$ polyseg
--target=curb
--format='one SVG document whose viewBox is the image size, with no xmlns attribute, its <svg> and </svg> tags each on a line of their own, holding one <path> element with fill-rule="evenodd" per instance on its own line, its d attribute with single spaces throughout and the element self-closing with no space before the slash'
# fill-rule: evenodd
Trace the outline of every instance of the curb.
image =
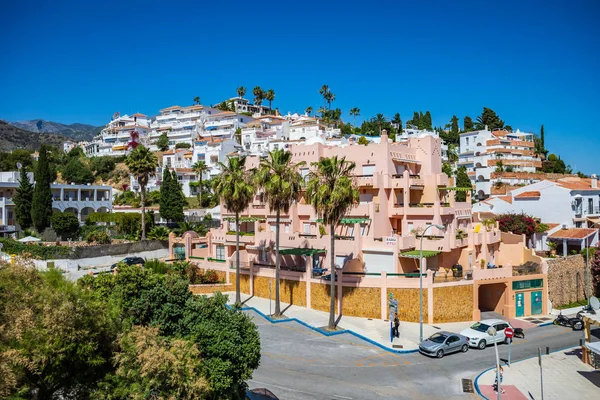
<svg viewBox="0 0 600 400">
<path fill-rule="evenodd" d="M 474 381 L 473 381 L 475 389 L 478 395 L 482 398 L 486 400 L 490 400 L 482 394 L 479 388 L 478 381 L 479 378 L 485 373 L 493 369 L 495 369 L 495 365 L 494 367 L 489 368 L 478 374 Z M 574 346 L 570 346 L 554 350 L 550 352 L 550 354 L 570 349 L 580 347 L 576 345 Z M 539 357 L 536 355 L 531 357 L 530 357 L 519 360 L 511 363 L 512 364 L 517 363 Z"/>
<path fill-rule="evenodd" d="M 353 331 L 345 329 L 343 330 L 333 332 L 329 332 L 313 326 L 296 318 L 274 319 L 253 307 L 241 307 L 241 311 L 253 311 L 255 312 L 268 321 L 274 324 L 292 322 L 296 322 L 327 337 L 340 335 L 343 334 L 348 334 L 358 338 L 384 350 L 396 354 L 404 354 L 417 353 L 419 349 L 403 350 L 397 350 L 389 348 L 375 341 Z M 231 305 L 227 304 L 227 308 L 233 308 Z"/>
</svg>

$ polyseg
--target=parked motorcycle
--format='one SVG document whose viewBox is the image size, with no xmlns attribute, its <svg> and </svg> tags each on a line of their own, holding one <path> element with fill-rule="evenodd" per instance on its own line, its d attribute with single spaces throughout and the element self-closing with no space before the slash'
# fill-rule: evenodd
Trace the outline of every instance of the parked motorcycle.
<svg viewBox="0 0 600 400">
<path fill-rule="evenodd" d="M 517 338 L 525 338 L 525 334 L 522 328 L 514 328 L 514 337 Z"/>
<path fill-rule="evenodd" d="M 572 328 L 574 330 L 582 330 L 584 325 L 581 315 L 583 311 L 577 313 L 576 317 L 570 318 L 566 316 L 562 315 L 562 310 L 553 323 L 556 325 L 558 325 Z"/>
</svg>

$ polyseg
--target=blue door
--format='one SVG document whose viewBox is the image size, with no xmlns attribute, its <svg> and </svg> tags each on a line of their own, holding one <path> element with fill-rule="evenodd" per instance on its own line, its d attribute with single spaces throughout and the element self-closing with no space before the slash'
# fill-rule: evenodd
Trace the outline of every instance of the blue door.
<svg viewBox="0 0 600 400">
<path fill-rule="evenodd" d="M 520 292 L 521 293 L 516 293 L 516 317 L 523 317 L 524 315 L 524 293 Z"/>
<path fill-rule="evenodd" d="M 537 315 L 542 314 L 542 293 L 541 291 L 531 292 L 531 314 L 533 315 Z"/>
</svg>

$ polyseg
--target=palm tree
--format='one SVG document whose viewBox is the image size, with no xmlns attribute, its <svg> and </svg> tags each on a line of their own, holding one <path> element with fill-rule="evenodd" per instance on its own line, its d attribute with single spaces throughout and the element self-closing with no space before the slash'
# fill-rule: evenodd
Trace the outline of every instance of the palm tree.
<svg viewBox="0 0 600 400">
<path fill-rule="evenodd" d="M 331 268 L 330 309 L 329 328 L 335 328 L 335 257 L 335 227 L 340 223 L 342 218 L 358 199 L 358 191 L 352 183 L 351 174 L 355 167 L 355 162 L 346 161 L 344 156 L 340 159 L 335 156 L 330 158 L 322 158 L 317 162 L 310 164 L 316 169 L 310 173 L 306 192 L 307 198 L 324 224 L 330 226 L 331 244 L 330 256 Z"/>
<path fill-rule="evenodd" d="M 324 107 L 326 106 L 328 93 L 330 92 L 328 85 L 324 85 L 320 88 L 319 92 L 322 96 L 324 100 Z"/>
<path fill-rule="evenodd" d="M 303 180 L 301 174 L 297 171 L 299 167 L 305 165 L 305 161 L 296 164 L 292 162 L 292 153 L 281 149 L 270 152 L 268 158 L 262 159 L 255 174 L 256 184 L 263 189 L 265 198 L 269 205 L 269 209 L 276 212 L 276 229 L 275 233 L 276 239 L 275 299 L 275 316 L 280 316 L 280 256 L 279 252 L 280 232 L 280 218 L 281 212 L 287 214 L 292 203 L 298 200 Z"/>
<path fill-rule="evenodd" d="M 140 144 L 129 154 L 125 160 L 125 163 L 131 173 L 136 179 L 140 186 L 141 194 L 141 205 L 142 209 L 141 226 L 141 240 L 146 240 L 145 212 L 145 202 L 146 187 L 148 183 L 149 177 L 155 175 L 158 164 L 159 166 L 157 157 L 144 146 Z"/>
<path fill-rule="evenodd" d="M 272 102 L 275 98 L 275 93 L 273 89 L 269 89 L 264 95 L 265 99 L 269 101 L 269 108 L 271 108 Z"/>
<path fill-rule="evenodd" d="M 306 108 L 305 112 L 309 117 L 310 115 L 313 111 L 313 107 L 311 106 L 310 106 Z"/>
<path fill-rule="evenodd" d="M 379 113 L 378 115 L 377 113 L 373 120 L 378 126 L 379 128 L 379 135 L 381 135 L 383 123 L 384 125 L 387 121 L 387 119 L 383 114 Z"/>
<path fill-rule="evenodd" d="M 335 101 L 336 97 L 331 91 L 329 91 L 326 96 L 326 98 L 328 105 L 328 109 L 331 109 L 331 102 Z"/>
<path fill-rule="evenodd" d="M 200 97 L 196 96 L 195 98 L 194 96 L 193 102 L 198 105 L 200 104 Z"/>
<path fill-rule="evenodd" d="M 356 117 L 359 116 L 360 116 L 360 109 L 355 107 L 351 109 L 349 113 L 350 113 L 350 115 L 354 117 L 353 126 L 355 129 L 356 125 Z"/>
<path fill-rule="evenodd" d="M 256 86 L 253 90 L 253 93 L 255 97 L 254 102 L 255 105 L 261 105 L 264 98 L 265 93 L 260 86 Z"/>
<path fill-rule="evenodd" d="M 337 129 L 338 124 L 341 120 L 342 111 L 338 108 L 337 108 L 333 110 L 329 111 L 331 119 L 334 123 L 334 124 Z"/>
<path fill-rule="evenodd" d="M 197 161 L 196 163 L 192 165 L 192 168 L 197 175 L 198 176 L 199 186 L 199 193 L 198 197 L 199 201 L 199 208 L 202 208 L 202 202 L 203 180 L 203 174 L 209 170 L 209 168 L 204 161 Z"/>
<path fill-rule="evenodd" d="M 215 194 L 220 198 L 223 205 L 228 211 L 235 213 L 236 231 L 236 304 L 241 304 L 240 289 L 239 241 L 239 214 L 244 211 L 252 200 L 255 192 L 250 172 L 246 168 L 246 156 L 239 157 L 229 157 L 226 165 L 220 162 L 216 163 L 222 172 L 214 178 L 213 182 Z"/>
<path fill-rule="evenodd" d="M 239 86 L 237 89 L 237 93 L 240 99 L 246 94 L 246 88 L 243 86 Z"/>
</svg>

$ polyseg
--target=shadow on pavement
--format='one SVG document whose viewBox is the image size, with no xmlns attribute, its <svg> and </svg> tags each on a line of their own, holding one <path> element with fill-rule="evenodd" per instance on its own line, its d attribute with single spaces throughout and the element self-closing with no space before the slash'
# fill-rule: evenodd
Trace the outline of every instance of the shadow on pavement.
<svg viewBox="0 0 600 400">
<path fill-rule="evenodd" d="M 598 371 L 577 371 L 579 374 L 587 379 L 596 386 L 600 388 L 600 372 Z"/>
</svg>

